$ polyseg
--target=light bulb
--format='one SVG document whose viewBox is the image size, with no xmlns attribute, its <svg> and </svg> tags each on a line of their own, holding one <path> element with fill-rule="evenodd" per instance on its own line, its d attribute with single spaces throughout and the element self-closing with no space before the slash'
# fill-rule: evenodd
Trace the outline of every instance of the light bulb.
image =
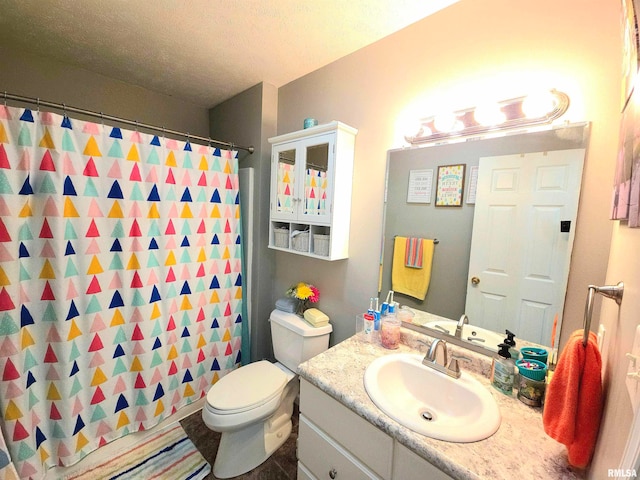
<svg viewBox="0 0 640 480">
<path fill-rule="evenodd" d="M 456 115 L 450 112 L 438 114 L 434 119 L 434 125 L 437 131 L 447 133 L 460 130 L 462 125 L 460 121 L 457 119 Z"/>
<path fill-rule="evenodd" d="M 535 92 L 527 96 L 522 103 L 522 110 L 526 117 L 532 119 L 544 117 L 553 111 L 556 106 L 556 100 L 550 91 L 538 91 L 540 92 Z"/>
<path fill-rule="evenodd" d="M 506 116 L 504 112 L 502 112 L 498 104 L 494 103 L 488 103 L 483 105 L 480 105 L 474 110 L 473 115 L 477 123 L 484 126 L 494 126 L 506 122 Z"/>
<path fill-rule="evenodd" d="M 426 137 L 431 136 L 433 132 L 432 132 L 431 128 L 426 125 L 421 125 L 420 130 L 421 133 L 420 134 L 421 137 Z"/>
</svg>

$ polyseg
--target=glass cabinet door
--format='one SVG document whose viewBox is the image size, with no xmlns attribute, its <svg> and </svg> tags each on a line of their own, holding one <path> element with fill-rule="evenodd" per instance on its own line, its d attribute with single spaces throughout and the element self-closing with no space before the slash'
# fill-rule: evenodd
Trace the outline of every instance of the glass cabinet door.
<svg viewBox="0 0 640 480">
<path fill-rule="evenodd" d="M 294 148 L 275 150 L 276 160 L 276 194 L 273 200 L 274 204 L 272 214 L 274 217 L 295 219 L 298 200 L 297 194 L 296 149 Z"/>
<path fill-rule="evenodd" d="M 275 170 L 275 177 L 271 177 L 275 183 L 275 196 L 272 196 L 272 208 L 271 215 L 273 219 L 294 222 L 326 223 L 330 221 L 331 214 L 332 176 L 332 159 L 330 153 L 333 149 L 334 140 L 330 135 L 303 140 L 292 144 L 283 145 L 274 147 L 272 160 Z"/>
<path fill-rule="evenodd" d="M 310 139 L 302 143 L 299 154 L 302 158 L 298 160 L 300 164 L 300 181 L 301 185 L 298 193 L 300 200 L 300 208 L 298 216 L 300 220 L 317 224 L 327 223 L 331 222 L 331 207 L 333 195 L 334 168 L 333 153 L 336 138 L 332 135 L 326 135 Z"/>
<path fill-rule="evenodd" d="M 322 217 L 328 214 L 329 203 L 327 200 L 328 186 L 328 179 L 327 175 L 328 167 L 328 156 L 329 146 L 327 142 L 322 144 L 307 146 L 305 158 L 306 162 L 304 169 L 304 197 L 302 200 L 302 215 L 314 217 Z"/>
</svg>

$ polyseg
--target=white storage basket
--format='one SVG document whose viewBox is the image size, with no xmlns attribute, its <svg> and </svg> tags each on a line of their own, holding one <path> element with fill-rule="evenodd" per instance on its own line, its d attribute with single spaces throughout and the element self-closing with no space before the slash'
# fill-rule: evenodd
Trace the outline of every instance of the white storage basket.
<svg viewBox="0 0 640 480">
<path fill-rule="evenodd" d="M 289 248 L 289 229 L 285 228 L 274 228 L 274 243 L 276 247 L 283 248 Z"/>
<path fill-rule="evenodd" d="M 329 252 L 329 244 L 330 236 L 322 234 L 314 234 L 313 238 L 314 240 L 314 254 L 322 256 L 328 256 Z"/>
<path fill-rule="evenodd" d="M 309 231 L 305 231 L 299 233 L 292 237 L 292 248 L 297 251 L 305 252 L 309 252 Z"/>
</svg>

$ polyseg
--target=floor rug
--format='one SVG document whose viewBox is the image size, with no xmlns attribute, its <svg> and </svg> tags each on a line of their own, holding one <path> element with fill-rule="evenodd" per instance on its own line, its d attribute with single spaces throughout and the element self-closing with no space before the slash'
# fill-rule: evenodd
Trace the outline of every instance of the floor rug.
<svg viewBox="0 0 640 480">
<path fill-rule="evenodd" d="M 123 452 L 105 461 L 88 465 L 84 471 L 68 476 L 65 480 L 95 480 L 99 479 L 122 480 L 202 480 L 210 473 L 211 467 L 188 437 L 181 425 L 177 423 L 166 428 L 132 448 Z"/>
</svg>

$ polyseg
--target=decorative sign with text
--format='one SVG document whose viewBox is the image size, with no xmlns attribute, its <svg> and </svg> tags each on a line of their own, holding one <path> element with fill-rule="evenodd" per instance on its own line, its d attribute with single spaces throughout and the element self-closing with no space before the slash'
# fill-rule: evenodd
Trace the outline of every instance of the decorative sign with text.
<svg viewBox="0 0 640 480">
<path fill-rule="evenodd" d="M 464 185 L 464 180 L 465 164 L 453 165 L 439 166 L 438 171 L 435 206 L 439 206 L 454 207 L 462 205 Z"/>
</svg>

